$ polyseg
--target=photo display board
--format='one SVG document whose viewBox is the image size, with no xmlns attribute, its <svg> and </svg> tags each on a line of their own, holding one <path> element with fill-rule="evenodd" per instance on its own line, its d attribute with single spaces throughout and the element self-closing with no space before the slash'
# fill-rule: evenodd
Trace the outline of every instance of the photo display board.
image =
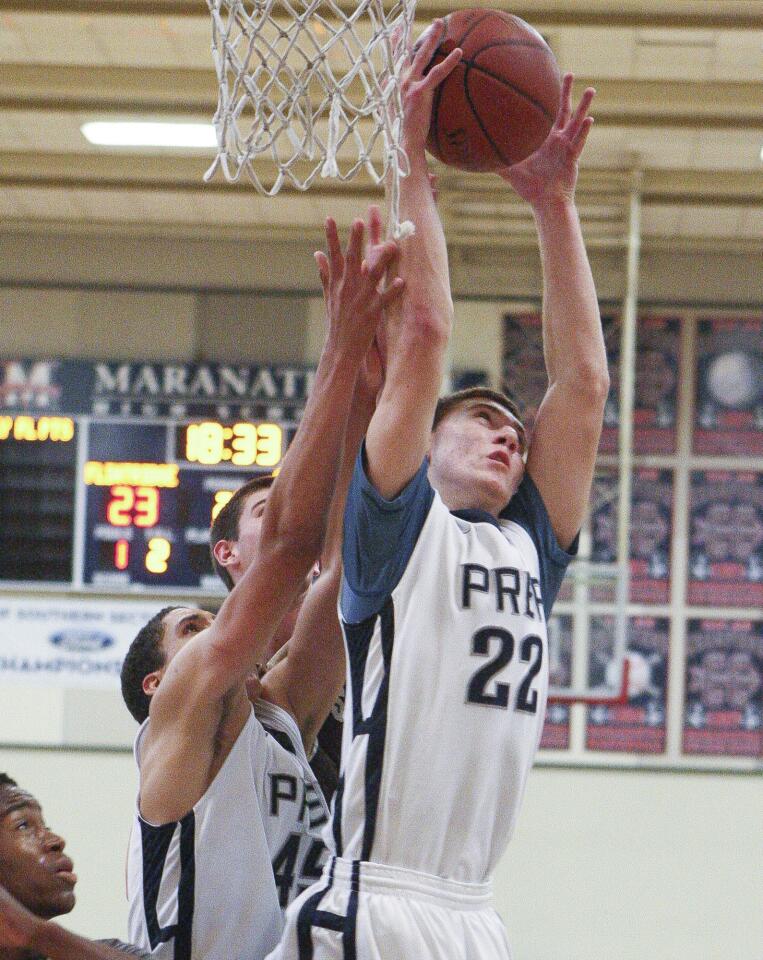
<svg viewBox="0 0 763 960">
<path fill-rule="evenodd" d="M 572 723 L 571 707 L 550 703 L 541 746 L 559 761 L 612 762 L 625 753 L 647 764 L 689 766 L 716 762 L 735 770 L 734 758 L 763 759 L 763 314 L 678 309 L 642 312 L 637 321 L 631 509 L 627 654 L 631 671 L 628 703 L 587 706 L 581 724 Z M 617 608 L 615 575 L 575 584 L 569 576 L 560 591 L 550 629 L 556 639 L 551 645 L 552 684 L 571 686 L 576 641 L 587 645 L 587 686 L 596 689 L 612 668 L 613 634 Z M 611 381 L 588 520 L 583 533 L 583 557 L 597 564 L 614 565 L 617 559 L 620 322 L 617 312 L 602 306 L 602 326 L 609 357 Z M 503 389 L 518 403 L 530 430 L 547 385 L 542 346 L 542 317 L 537 310 L 516 310 L 504 316 Z"/>
<path fill-rule="evenodd" d="M 693 448 L 696 453 L 763 456 L 763 348 L 760 317 L 734 317 L 712 316 L 699 320 L 697 335 L 697 377 Z"/>
</svg>

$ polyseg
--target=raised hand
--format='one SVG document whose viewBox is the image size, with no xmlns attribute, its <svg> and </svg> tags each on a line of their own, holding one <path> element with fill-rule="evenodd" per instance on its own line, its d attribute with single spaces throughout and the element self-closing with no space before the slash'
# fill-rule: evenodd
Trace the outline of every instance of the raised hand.
<svg viewBox="0 0 763 960">
<path fill-rule="evenodd" d="M 333 218 L 327 218 L 325 228 L 328 252 L 318 251 L 315 256 L 323 288 L 329 324 L 329 335 L 338 344 L 352 343 L 361 357 L 368 351 L 381 320 L 385 308 L 400 296 L 405 282 L 397 277 L 385 288 L 381 286 L 387 269 L 398 254 L 396 242 L 382 240 L 379 214 L 377 209 L 369 215 L 371 241 L 364 257 L 362 253 L 365 224 L 359 219 L 353 222 L 346 250 L 342 251 L 336 224 Z"/>
<path fill-rule="evenodd" d="M 563 79 L 559 111 L 549 134 L 541 147 L 523 161 L 500 170 L 499 174 L 508 181 L 519 195 L 535 207 L 550 202 L 573 200 L 578 173 L 578 161 L 594 121 L 587 113 L 596 91 L 592 88 L 586 88 L 574 113 L 571 106 L 572 74 L 567 72 Z"/>
<path fill-rule="evenodd" d="M 382 311 L 375 335 L 360 369 L 356 389 L 356 402 L 367 405 L 370 410 L 374 409 L 384 381 L 384 357 L 383 348 L 386 343 L 385 318 Z M 383 242 L 383 225 L 379 206 L 371 205 L 368 212 L 368 238 L 366 250 L 366 258 L 373 258 L 375 249 L 380 248 Z"/>
<path fill-rule="evenodd" d="M 461 59 L 462 53 L 461 48 L 454 48 L 445 59 L 425 73 L 444 35 L 444 25 L 442 19 L 436 19 L 421 36 L 410 54 L 411 62 L 403 76 L 401 84 L 401 93 L 403 108 L 403 125 L 402 144 L 408 153 L 419 149 L 423 152 L 430 126 L 432 106 L 435 89 L 452 71 Z"/>
</svg>

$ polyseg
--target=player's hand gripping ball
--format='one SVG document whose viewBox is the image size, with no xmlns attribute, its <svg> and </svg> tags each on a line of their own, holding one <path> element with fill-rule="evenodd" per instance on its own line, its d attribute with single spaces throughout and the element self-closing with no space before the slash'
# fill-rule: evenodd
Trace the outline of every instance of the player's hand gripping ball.
<svg viewBox="0 0 763 960">
<path fill-rule="evenodd" d="M 445 164 L 467 171 L 493 171 L 519 162 L 539 148 L 548 135 L 559 109 L 561 82 L 559 67 L 549 46 L 536 30 L 520 18 L 501 11 L 476 8 L 451 13 L 441 21 L 441 40 L 427 70 L 441 61 L 457 46 L 463 50 L 463 58 L 435 91 L 427 149 Z"/>
</svg>

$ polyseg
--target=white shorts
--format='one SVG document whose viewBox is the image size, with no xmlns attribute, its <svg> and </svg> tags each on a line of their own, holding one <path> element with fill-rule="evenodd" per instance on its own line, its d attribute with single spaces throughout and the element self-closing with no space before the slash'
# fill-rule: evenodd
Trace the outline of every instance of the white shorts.
<svg viewBox="0 0 763 960">
<path fill-rule="evenodd" d="M 265 960 L 511 960 L 505 927 L 492 905 L 492 892 L 489 884 L 462 883 L 385 865 L 332 858 L 327 865 L 322 880 L 303 893 L 287 910 L 285 928 L 280 945 Z"/>
</svg>

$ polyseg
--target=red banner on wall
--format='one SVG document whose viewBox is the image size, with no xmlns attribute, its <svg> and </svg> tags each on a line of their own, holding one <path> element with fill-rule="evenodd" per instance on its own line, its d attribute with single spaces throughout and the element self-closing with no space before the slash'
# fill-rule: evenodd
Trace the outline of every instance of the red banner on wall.
<svg viewBox="0 0 763 960">
<path fill-rule="evenodd" d="M 706 620 L 691 620 L 688 625 L 683 745 L 684 753 L 763 757 L 763 624 L 747 620 Z"/>
</svg>

